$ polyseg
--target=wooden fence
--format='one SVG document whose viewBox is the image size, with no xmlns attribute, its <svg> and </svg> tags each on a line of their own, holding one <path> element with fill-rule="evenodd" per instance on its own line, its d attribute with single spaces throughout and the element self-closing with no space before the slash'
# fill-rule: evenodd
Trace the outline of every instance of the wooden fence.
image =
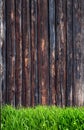
<svg viewBox="0 0 84 130">
<path fill-rule="evenodd" d="M 32 106 L 40 104 L 45 105 L 69 106 L 73 106 L 75 105 L 80 106 L 84 105 L 84 0 L 0 0 L 0 32 L 0 72 L 1 70 L 0 79 L 0 85 L 2 81 L 2 85 L 0 87 L 0 98 L 2 98 L 2 103 L 15 105 L 16 106 L 22 106 L 20 105 L 28 106 Z"/>
</svg>

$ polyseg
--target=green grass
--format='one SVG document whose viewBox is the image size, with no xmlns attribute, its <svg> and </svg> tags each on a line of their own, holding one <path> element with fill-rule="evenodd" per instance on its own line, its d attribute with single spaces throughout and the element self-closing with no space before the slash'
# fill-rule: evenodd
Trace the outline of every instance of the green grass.
<svg viewBox="0 0 84 130">
<path fill-rule="evenodd" d="M 58 108 L 54 106 L 49 107 L 45 106 L 46 107 L 40 106 L 38 106 L 34 108 L 24 108 L 16 109 L 10 106 L 3 106 L 1 112 L 1 120 L 2 118 L 1 124 L 2 130 L 84 130 L 84 107 L 82 108 Z"/>
</svg>

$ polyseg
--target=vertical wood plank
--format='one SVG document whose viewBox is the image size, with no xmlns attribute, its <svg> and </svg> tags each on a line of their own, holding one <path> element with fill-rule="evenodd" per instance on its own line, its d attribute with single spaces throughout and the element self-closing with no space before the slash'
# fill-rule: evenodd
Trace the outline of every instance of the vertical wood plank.
<svg viewBox="0 0 84 130">
<path fill-rule="evenodd" d="M 32 46 L 31 49 L 32 53 L 31 60 L 31 71 L 32 77 L 31 75 L 32 79 L 31 84 L 32 82 L 31 87 L 32 87 L 31 94 L 32 106 L 39 104 L 38 103 L 38 77 L 37 62 L 37 57 L 38 59 L 37 54 L 37 0 L 35 1 L 36 0 L 31 0 L 31 42 Z"/>
<path fill-rule="evenodd" d="M 30 1 L 28 0 L 23 0 L 22 3 L 22 39 L 23 37 L 22 42 L 22 104 L 28 106 L 30 106 L 31 102 L 31 50 L 30 35 Z"/>
<path fill-rule="evenodd" d="M 81 46 L 81 51 L 82 55 L 81 53 L 82 57 L 81 55 L 82 65 L 82 70 L 81 75 L 83 76 L 81 78 L 82 82 L 81 80 L 82 86 L 82 93 L 81 91 L 82 99 L 82 104 L 84 107 L 84 1 L 82 0 L 81 1 L 81 37 L 82 39 L 81 44 L 82 48 Z"/>
<path fill-rule="evenodd" d="M 3 5 L 3 1 L 1 0 L 0 3 L 0 107 L 2 103 L 2 52 L 3 38 L 3 7 L 2 9 Z"/>
<path fill-rule="evenodd" d="M 13 105 L 14 104 L 15 94 L 15 4 L 14 0 L 8 0 L 6 1 L 7 3 L 7 13 L 6 11 L 7 19 L 7 31 L 6 35 L 7 39 L 6 38 L 7 42 L 7 103 L 8 103 Z"/>
<path fill-rule="evenodd" d="M 50 92 L 49 96 L 50 100 L 50 104 L 55 104 L 56 102 L 56 90 L 55 77 L 56 79 L 55 70 L 55 47 L 56 43 L 55 38 L 55 1 L 53 0 L 49 0 L 49 28 L 50 42 Z"/>
<path fill-rule="evenodd" d="M 81 96 L 82 89 L 81 74 L 82 73 L 81 66 L 82 65 L 81 60 L 81 55 L 82 57 L 81 50 L 81 46 L 82 48 L 81 43 L 81 4 L 80 0 L 74 0 L 73 3 L 73 36 L 74 50 L 74 105 L 76 105 L 80 106 L 82 104 L 81 100 L 82 102 L 81 98 L 82 100 L 82 94 Z"/>
<path fill-rule="evenodd" d="M 74 79 L 73 75 L 74 77 L 73 72 L 73 4 L 72 0 L 68 0 L 67 3 L 67 60 L 66 58 L 67 62 L 67 71 L 66 69 L 67 73 L 67 83 L 66 98 L 66 105 L 68 106 L 72 106 L 72 102 L 73 100 L 72 96 L 73 84 L 73 77 Z"/>
<path fill-rule="evenodd" d="M 15 90 L 16 93 L 15 98 L 15 102 L 16 106 L 21 106 L 21 102 L 22 90 L 22 29 L 21 24 L 22 26 L 21 21 L 22 16 L 21 18 L 21 12 L 22 0 L 17 0 L 19 1 L 16 0 L 15 3 L 15 35 L 16 47 L 15 45 L 16 50 L 15 65 L 15 88 L 16 92 Z"/>
<path fill-rule="evenodd" d="M 66 102 L 65 98 L 66 90 L 66 0 L 57 0 L 56 3 L 56 17 L 57 23 L 56 21 L 57 25 L 57 40 L 56 55 L 56 69 L 57 73 L 56 71 L 57 75 L 56 73 L 57 77 L 57 85 L 56 89 L 57 93 L 56 96 L 57 94 L 56 98 L 57 96 L 57 105 L 61 106 L 65 106 L 65 102 Z"/>
<path fill-rule="evenodd" d="M 39 99 L 40 103 L 44 105 L 47 104 L 48 104 L 48 98 L 49 82 L 49 63 L 48 50 L 49 46 L 48 39 L 48 1 L 46 0 L 38 0 L 38 66 L 39 66 L 38 70 L 39 86 L 39 93 L 40 93 L 39 97 L 40 95 Z"/>
<path fill-rule="evenodd" d="M 6 9 L 6 0 L 4 0 L 3 3 L 3 40 L 2 53 L 3 59 L 2 57 L 3 67 L 3 72 L 2 85 L 2 103 L 5 104 L 6 102 L 6 86 L 7 88 L 6 83 L 6 13 L 5 15 Z"/>
</svg>

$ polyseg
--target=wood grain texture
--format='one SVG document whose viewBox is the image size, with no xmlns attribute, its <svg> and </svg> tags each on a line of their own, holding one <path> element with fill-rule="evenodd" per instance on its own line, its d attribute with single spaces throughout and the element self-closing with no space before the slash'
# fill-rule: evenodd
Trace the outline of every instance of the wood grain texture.
<svg viewBox="0 0 84 130">
<path fill-rule="evenodd" d="M 0 63 L 1 65 L 3 62 L 3 77 L 1 74 L 0 82 L 0 90 L 3 103 L 9 104 L 17 106 L 34 106 L 39 104 L 42 105 L 55 105 L 64 107 L 65 106 L 84 106 L 84 0 L 0 0 L 0 12 L 0 45 L 3 43 L 3 46 L 0 46 Z M 1 78 L 3 78 L 2 82 Z"/>
<path fill-rule="evenodd" d="M 72 95 L 73 91 L 73 86 L 74 88 L 73 84 L 73 80 L 74 76 L 73 71 L 73 4 L 72 0 L 68 0 L 67 3 L 67 60 L 66 58 L 67 62 L 67 71 L 66 69 L 67 73 L 67 83 L 66 98 L 66 103 L 68 106 L 72 106 L 73 104 L 73 95 L 72 97 L 73 93 Z"/>
<path fill-rule="evenodd" d="M 3 1 L 1 0 L 0 3 L 0 107 L 2 103 L 2 52 L 3 38 L 3 7 L 2 9 L 3 5 Z"/>
<path fill-rule="evenodd" d="M 15 2 L 15 43 L 16 41 L 15 48 L 16 53 L 15 58 L 15 93 L 16 91 L 15 95 L 16 93 L 15 98 L 15 102 L 16 106 L 21 106 L 21 102 L 22 90 L 22 16 L 21 15 L 22 11 L 22 7 L 21 9 L 22 5 L 22 1 L 20 0 L 17 1 L 17 0 Z"/>
<path fill-rule="evenodd" d="M 38 0 L 38 64 L 39 66 L 38 70 L 39 86 L 39 95 L 40 93 L 39 97 L 40 95 L 39 100 L 39 102 L 44 105 L 47 104 L 48 104 L 48 97 L 49 81 L 49 64 L 48 49 L 49 45 L 48 40 L 48 1 L 46 0 L 42 0 L 40 1 Z"/>
<path fill-rule="evenodd" d="M 31 50 L 30 35 L 30 1 L 28 0 L 23 0 L 22 3 L 22 104 L 28 106 L 30 106 L 31 102 Z"/>
<path fill-rule="evenodd" d="M 49 0 L 49 29 L 50 43 L 50 91 L 49 96 L 50 100 L 50 104 L 56 104 L 56 84 L 55 80 L 56 76 L 55 69 L 55 50 L 56 46 L 55 35 L 55 1 L 53 0 Z"/>
<path fill-rule="evenodd" d="M 15 12 L 14 8 L 15 10 L 15 5 L 14 0 L 7 0 L 7 6 L 6 4 L 7 8 L 6 12 L 7 22 L 7 27 L 6 25 L 7 29 L 6 36 L 7 40 L 6 38 L 7 42 L 7 47 L 6 45 L 7 49 L 6 47 L 7 51 L 7 103 L 9 103 L 13 105 L 14 104 L 15 92 Z"/>
<path fill-rule="evenodd" d="M 3 9 L 2 7 L 3 13 L 3 40 L 2 51 L 2 55 L 3 59 L 2 57 L 3 66 L 3 70 L 2 83 L 2 102 L 3 104 L 7 102 L 5 102 L 6 100 L 6 50 L 5 52 L 6 48 L 6 13 L 5 15 L 6 7 L 6 1 L 4 0 L 3 3 Z"/>
<path fill-rule="evenodd" d="M 31 84 L 31 90 L 32 88 L 31 92 L 31 96 L 32 100 L 31 98 L 32 102 L 31 100 L 32 103 L 32 106 L 37 105 L 39 101 L 39 99 L 38 95 L 39 97 L 38 92 L 38 67 L 37 69 L 38 65 L 37 58 L 38 60 L 37 51 L 37 0 L 35 1 L 36 0 L 31 0 L 31 52 L 32 50 L 31 56 L 32 54 L 31 59 L 31 69 L 32 77 L 31 75 L 32 79 Z"/>
<path fill-rule="evenodd" d="M 56 21 L 57 25 L 57 40 L 56 55 L 57 58 L 56 63 L 56 67 L 57 71 L 56 69 L 57 75 L 56 73 L 57 77 L 57 85 L 56 87 L 57 91 L 56 89 L 57 93 L 57 97 L 56 95 L 57 99 L 56 98 L 57 102 L 57 105 L 61 106 L 65 106 L 66 100 L 65 101 L 66 86 L 66 0 L 57 0 L 56 3 L 56 17 L 57 23 Z"/>
<path fill-rule="evenodd" d="M 82 0 L 81 1 L 81 37 L 82 41 L 81 39 L 81 44 L 82 48 L 81 46 L 81 51 L 82 57 L 81 55 L 82 65 L 82 69 L 81 76 L 82 74 L 81 79 L 82 87 L 82 91 L 81 96 L 82 94 L 82 98 L 81 101 L 82 99 L 81 104 L 82 105 L 84 106 L 84 1 Z"/>
<path fill-rule="evenodd" d="M 82 99 L 81 101 L 82 97 L 82 94 L 81 96 L 82 91 L 82 87 L 81 76 L 82 71 L 81 64 L 82 66 L 81 56 L 82 58 L 81 49 L 82 45 L 80 44 L 82 43 L 81 38 L 81 4 L 80 0 L 74 0 L 73 3 L 73 37 L 74 51 L 74 105 L 78 105 L 78 106 L 82 105 Z"/>
</svg>

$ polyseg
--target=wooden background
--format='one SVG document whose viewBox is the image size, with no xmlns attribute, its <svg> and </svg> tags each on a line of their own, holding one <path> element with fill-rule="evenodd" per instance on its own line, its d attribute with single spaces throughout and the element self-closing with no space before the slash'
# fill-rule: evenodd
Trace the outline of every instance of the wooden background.
<svg viewBox="0 0 84 130">
<path fill-rule="evenodd" d="M 0 69 L 1 73 L 0 84 L 3 83 L 0 86 L 0 98 L 2 98 L 2 103 L 9 104 L 16 106 L 22 106 L 20 105 L 28 106 L 32 106 L 40 104 L 45 105 L 69 106 L 84 106 L 84 0 L 0 0 L 0 14 L 1 12 L 0 19 L 0 64 L 1 68 Z"/>
</svg>

